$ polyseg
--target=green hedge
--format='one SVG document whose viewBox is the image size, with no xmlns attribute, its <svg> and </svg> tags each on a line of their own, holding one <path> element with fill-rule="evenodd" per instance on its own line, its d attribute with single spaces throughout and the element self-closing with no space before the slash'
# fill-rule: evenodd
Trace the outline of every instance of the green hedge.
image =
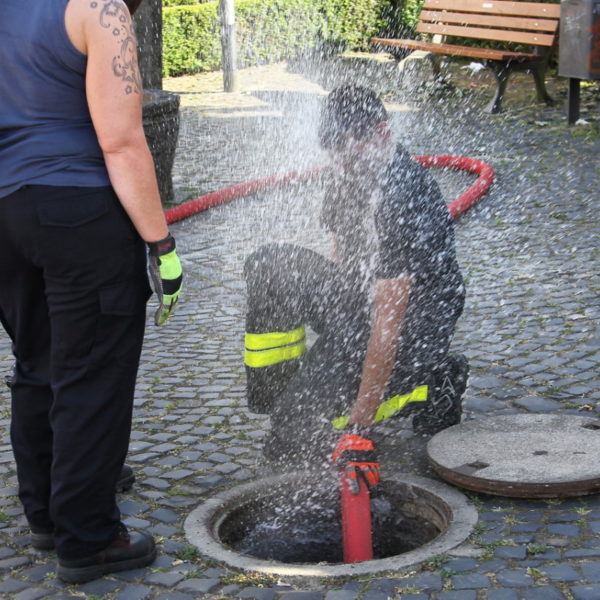
<svg viewBox="0 0 600 600">
<path fill-rule="evenodd" d="M 220 24 L 217 13 L 218 2 L 213 1 L 194 6 L 176 6 L 163 8 L 163 75 L 168 76 L 205 71 L 220 69 L 221 56 L 220 35 Z"/>
<path fill-rule="evenodd" d="M 309 49 L 318 38 L 321 27 L 321 20 L 318 13 L 315 0 L 237 0 L 236 5 L 237 53 L 238 63 L 241 67 L 272 62 L 293 56 Z"/>
<path fill-rule="evenodd" d="M 163 7 L 167 7 L 187 5 L 193 5 L 202 4 L 213 0 L 162 0 Z"/>
<path fill-rule="evenodd" d="M 236 0 L 237 54 L 238 66 L 243 67 L 290 58 L 325 44 L 356 49 L 366 48 L 370 37 L 384 29 L 386 13 L 390 11 L 390 0 Z M 180 6 L 163 6 L 163 75 L 170 76 L 219 69 L 221 65 L 220 22 L 218 16 L 218 0 L 200 4 Z"/>
</svg>

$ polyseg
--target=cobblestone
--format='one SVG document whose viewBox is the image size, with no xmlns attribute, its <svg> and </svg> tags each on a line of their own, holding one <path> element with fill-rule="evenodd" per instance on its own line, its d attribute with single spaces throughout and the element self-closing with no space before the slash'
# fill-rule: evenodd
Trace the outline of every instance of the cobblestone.
<svg viewBox="0 0 600 600">
<path fill-rule="evenodd" d="M 269 420 L 248 410 L 245 402 L 242 347 L 245 300 L 241 269 L 245 255 L 264 241 L 285 240 L 326 252 L 317 220 L 319 194 L 294 187 L 293 203 L 280 191 L 234 201 L 172 225 L 186 272 L 186 290 L 174 318 L 160 331 L 148 323 L 135 404 L 132 437 L 128 459 L 138 478 L 133 489 L 118 498 L 126 525 L 159 535 L 159 560 L 150 568 L 114 574 L 73 589 L 54 578 L 56 556 L 49 552 L 32 552 L 18 499 L 14 464 L 9 439 L 9 397 L 6 389 L 0 389 L 0 577 L 0 596 L 16 600 L 60 600 L 105 597 L 115 600 L 193 600 L 209 596 L 265 600 L 448 600 L 599 600 L 600 590 L 600 495 L 559 500 L 523 500 L 468 494 L 479 511 L 480 524 L 467 543 L 449 553 L 436 565 L 419 565 L 407 571 L 347 581 L 278 581 L 237 573 L 191 549 L 183 534 L 183 523 L 191 509 L 215 492 L 266 472 L 260 451 Z M 515 412 L 599 415 L 600 407 L 598 360 L 600 353 L 600 276 L 597 269 L 600 232 L 597 197 L 599 141 L 591 126 L 567 127 L 560 108 L 540 107 L 507 99 L 505 113 L 491 117 L 480 110 L 488 81 L 485 74 L 469 77 L 461 97 L 422 97 L 415 90 L 383 84 L 394 130 L 413 154 L 457 154 L 486 160 L 496 168 L 496 181 L 487 195 L 456 223 L 457 249 L 469 292 L 453 348 L 470 356 L 471 376 L 465 398 L 465 419 Z M 194 89 L 203 78 L 189 78 L 190 90 L 183 90 L 182 125 L 173 177 L 179 201 L 243 181 L 315 165 L 316 116 L 325 76 L 303 77 L 279 65 L 245 72 L 246 92 L 238 95 L 223 95 L 215 88 Z M 473 177 L 460 173 L 432 170 L 450 201 L 469 185 Z M 3 331 L 0 335 L 0 375 L 11 371 L 10 343 Z M 403 466 L 418 474 L 434 477 L 420 456 L 411 456 Z M 407 434 L 390 437 L 388 451 L 404 456 Z M 564 99 L 565 82 L 553 76 L 554 94 Z M 184 86 L 184 79 L 164 82 L 166 87 Z M 359 82 L 372 81 L 362 71 L 353 75 Z M 520 73 L 508 88 L 519 89 Z M 593 118 L 598 104 L 584 116 Z"/>
<path fill-rule="evenodd" d="M 274 590 L 266 588 L 245 588 L 237 593 L 235 597 L 245 600 L 274 600 L 279 594 Z"/>
<path fill-rule="evenodd" d="M 178 584 L 176 588 L 184 591 L 202 594 L 206 594 L 221 586 L 220 579 L 188 579 Z"/>
<path fill-rule="evenodd" d="M 356 600 L 358 596 L 358 592 L 350 590 L 331 590 L 326 593 L 325 600 Z"/>
<path fill-rule="evenodd" d="M 29 588 L 20 592 L 19 592 L 14 596 L 14 600 L 38 600 L 45 597 L 49 596 L 49 591 L 45 589 L 40 589 Z"/>
<path fill-rule="evenodd" d="M 477 593 L 472 590 L 462 590 L 458 591 L 449 591 L 443 592 L 438 595 L 438 600 L 477 600 Z"/>
<path fill-rule="evenodd" d="M 108 595 L 112 592 L 119 588 L 119 584 L 115 581 L 107 579 L 101 579 L 81 584 L 78 588 L 79 591 L 90 596 L 96 596 L 103 597 Z"/>
<path fill-rule="evenodd" d="M 564 600 L 565 598 L 564 594 L 555 587 L 549 586 L 539 586 L 541 587 L 529 589 L 522 592 L 522 596 L 523 600 Z"/>
<path fill-rule="evenodd" d="M 524 587 L 532 585 L 534 583 L 534 579 L 529 575 L 525 569 L 515 569 L 511 570 L 507 570 L 496 573 L 496 579 L 501 585 L 515 587 Z"/>
<path fill-rule="evenodd" d="M 121 591 L 115 596 L 115 600 L 145 600 L 150 597 L 153 592 L 151 587 L 147 586 L 137 585 L 132 585 Z"/>
<path fill-rule="evenodd" d="M 571 587 L 570 590 L 573 596 L 574 600 L 595 600 L 596 598 L 600 598 L 600 585 L 594 584 L 590 585 L 580 585 Z"/>
<path fill-rule="evenodd" d="M 547 578 L 554 582 L 568 582 L 579 581 L 581 578 L 581 574 L 570 565 L 558 565 L 554 566 L 545 567 L 542 571 Z"/>
<path fill-rule="evenodd" d="M 515 590 L 507 589 L 497 589 L 488 591 L 487 600 L 518 600 L 518 595 Z"/>
</svg>

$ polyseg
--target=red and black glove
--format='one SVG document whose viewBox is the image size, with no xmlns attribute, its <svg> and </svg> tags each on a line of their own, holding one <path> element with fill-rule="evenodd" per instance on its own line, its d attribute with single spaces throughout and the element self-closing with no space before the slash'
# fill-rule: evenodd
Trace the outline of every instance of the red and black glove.
<svg viewBox="0 0 600 600">
<path fill-rule="evenodd" d="M 377 459 L 374 445 L 372 441 L 366 437 L 366 431 L 363 433 L 344 433 L 340 438 L 332 454 L 332 463 L 345 471 L 348 477 L 350 483 L 350 487 L 353 493 L 359 494 L 359 487 L 358 476 L 362 477 L 368 486 L 372 487 L 378 484 L 380 477 L 380 464 Z"/>
</svg>

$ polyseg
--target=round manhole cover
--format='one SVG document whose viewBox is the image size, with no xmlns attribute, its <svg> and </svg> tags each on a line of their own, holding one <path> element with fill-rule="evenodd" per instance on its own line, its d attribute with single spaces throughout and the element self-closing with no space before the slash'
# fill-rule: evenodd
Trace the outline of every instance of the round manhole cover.
<svg viewBox="0 0 600 600">
<path fill-rule="evenodd" d="M 496 495 L 537 498 L 575 496 L 595 493 L 600 490 L 600 420 L 586 417 L 547 414 L 541 415 L 520 414 L 484 418 L 466 422 L 449 428 L 435 435 L 427 444 L 427 454 L 434 469 L 443 479 L 464 488 Z"/>
</svg>

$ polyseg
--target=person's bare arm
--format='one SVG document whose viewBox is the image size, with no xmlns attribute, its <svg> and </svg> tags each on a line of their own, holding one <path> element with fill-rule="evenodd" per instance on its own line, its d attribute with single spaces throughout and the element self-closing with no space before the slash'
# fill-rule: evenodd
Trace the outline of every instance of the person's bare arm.
<svg viewBox="0 0 600 600">
<path fill-rule="evenodd" d="M 412 282 L 410 277 L 375 280 L 372 316 L 371 331 L 363 367 L 361 381 L 357 399 L 350 416 L 350 423 L 363 426 L 368 426 L 372 424 L 376 411 L 383 399 L 395 362 L 399 338 L 409 299 Z"/>
<path fill-rule="evenodd" d="M 144 133 L 142 123 L 142 86 L 137 59 L 136 42 L 129 12 L 123 0 L 70 0 L 67 6 L 65 22 L 68 34 L 76 48 L 88 57 L 86 77 L 86 93 L 93 124 L 104 156 L 109 176 L 116 193 L 142 239 L 149 242 L 161 240 L 167 236 L 168 230 L 160 199 L 153 161 Z"/>
</svg>

